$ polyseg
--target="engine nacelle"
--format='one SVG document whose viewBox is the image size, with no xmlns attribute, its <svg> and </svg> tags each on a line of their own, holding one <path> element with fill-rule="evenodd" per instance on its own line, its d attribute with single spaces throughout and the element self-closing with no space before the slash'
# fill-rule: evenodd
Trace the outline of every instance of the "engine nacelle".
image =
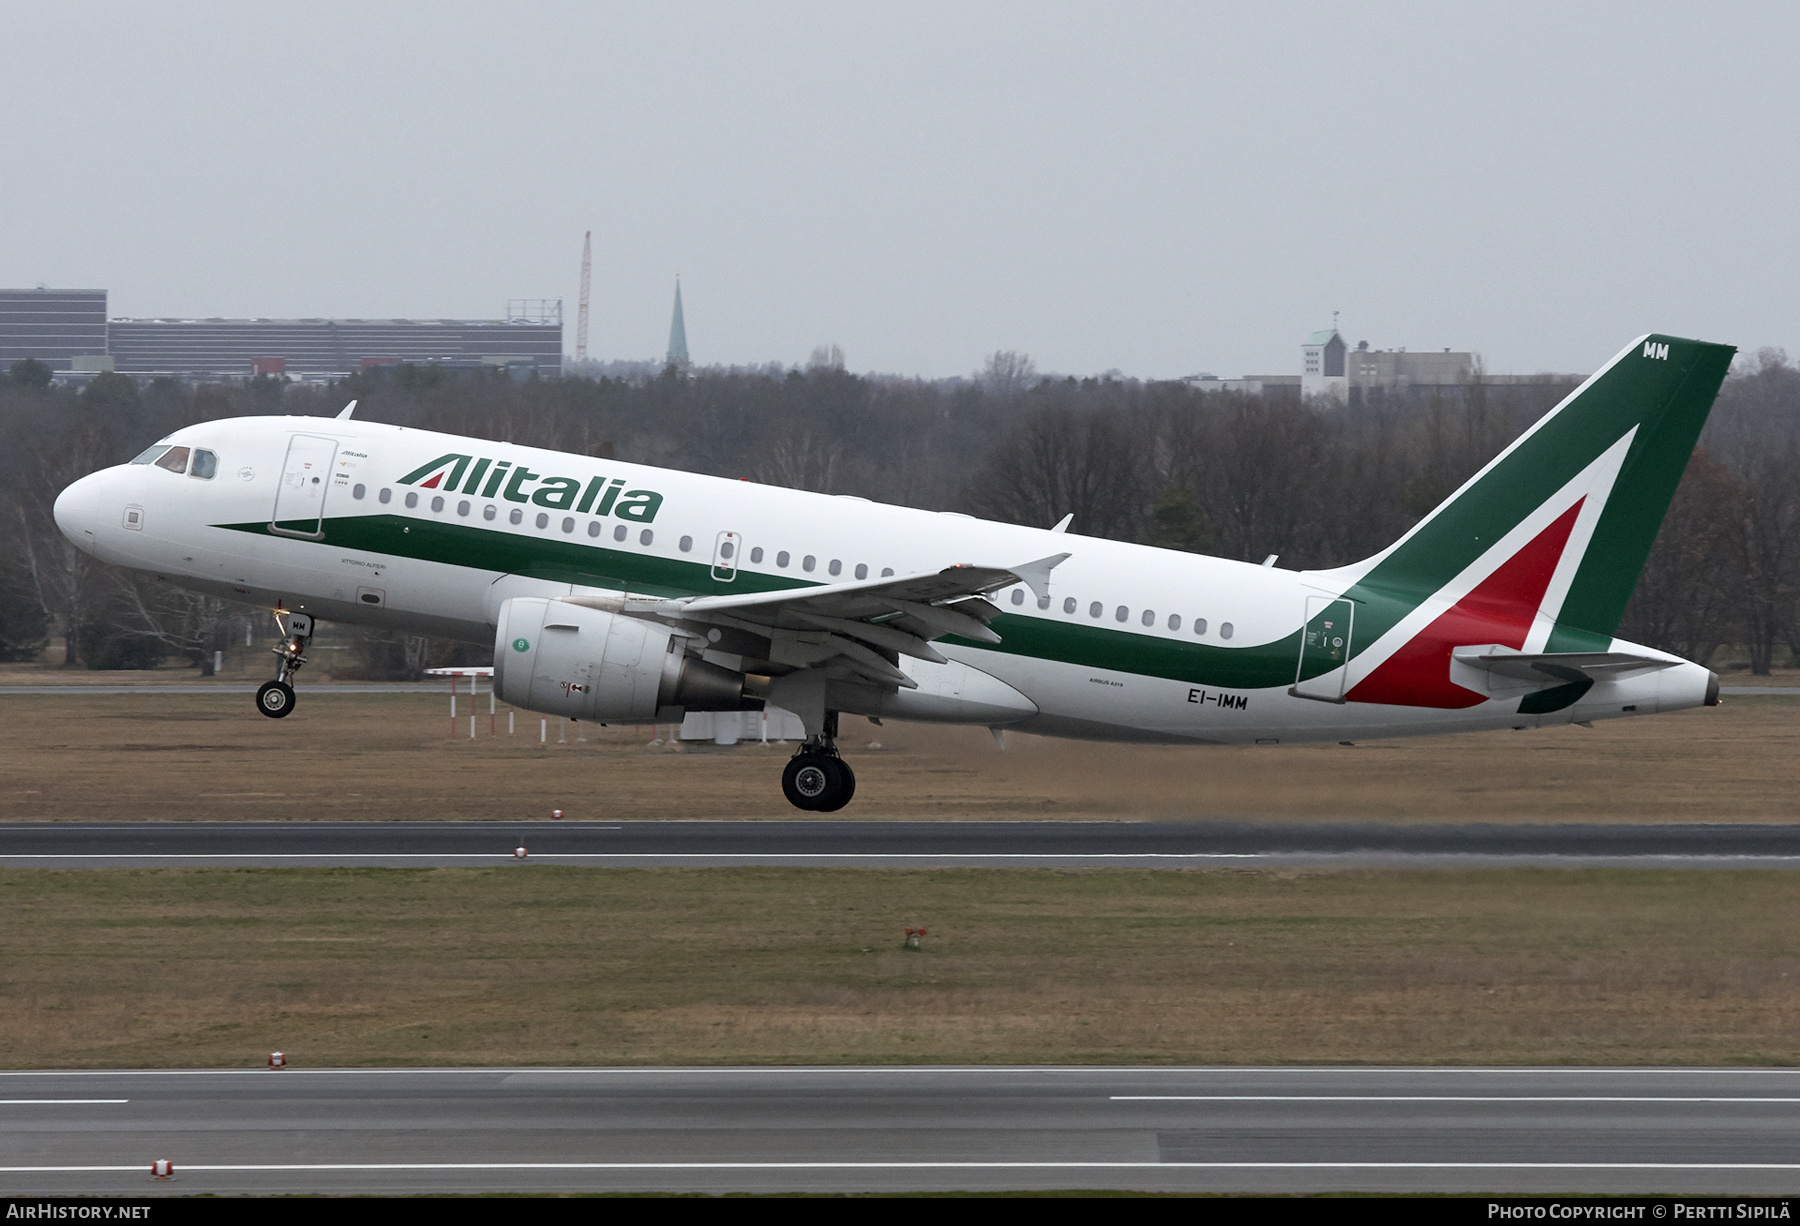
<svg viewBox="0 0 1800 1226">
<path fill-rule="evenodd" d="M 744 709 L 744 675 L 685 654 L 680 641 L 669 630 L 649 621 L 557 599 L 520 597 L 507 600 L 500 607 L 496 633 L 494 690 L 506 702 L 520 708 L 594 722 L 657 722 L 667 708 L 703 711 Z"/>
</svg>

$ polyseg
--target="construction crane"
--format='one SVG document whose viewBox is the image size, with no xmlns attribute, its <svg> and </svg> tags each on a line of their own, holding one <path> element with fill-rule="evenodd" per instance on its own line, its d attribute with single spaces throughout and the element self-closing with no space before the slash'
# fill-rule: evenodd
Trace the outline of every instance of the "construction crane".
<svg viewBox="0 0 1800 1226">
<path fill-rule="evenodd" d="M 588 355 L 588 339 L 591 269 L 591 230 L 584 235 L 584 244 L 581 268 L 576 345 L 576 363 L 586 363 Z"/>
</svg>

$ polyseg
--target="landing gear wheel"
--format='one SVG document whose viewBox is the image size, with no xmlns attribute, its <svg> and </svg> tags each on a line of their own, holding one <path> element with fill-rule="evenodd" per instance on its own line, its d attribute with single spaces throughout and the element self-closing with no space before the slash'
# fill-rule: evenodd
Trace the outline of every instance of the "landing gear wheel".
<svg viewBox="0 0 1800 1226">
<path fill-rule="evenodd" d="M 296 705 L 296 696 L 292 687 L 285 682 L 276 680 L 267 682 L 257 690 L 256 701 L 257 708 L 263 715 L 273 718 L 282 718 L 291 713 Z"/>
<path fill-rule="evenodd" d="M 849 763 L 841 759 L 831 759 L 841 775 L 842 783 L 841 794 L 835 802 L 828 806 L 821 806 L 821 811 L 834 811 L 847 805 L 854 796 L 856 788 L 855 776 Z"/>
<path fill-rule="evenodd" d="M 833 812 L 847 803 L 854 790 L 854 777 L 839 759 L 824 754 L 804 753 L 792 758 L 784 769 L 782 780 L 784 794 L 794 806 L 806 811 Z"/>
</svg>

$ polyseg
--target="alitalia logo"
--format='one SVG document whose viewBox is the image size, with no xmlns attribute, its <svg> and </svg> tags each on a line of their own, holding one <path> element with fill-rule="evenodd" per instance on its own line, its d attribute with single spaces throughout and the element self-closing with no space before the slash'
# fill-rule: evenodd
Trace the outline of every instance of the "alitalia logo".
<svg viewBox="0 0 1800 1226">
<path fill-rule="evenodd" d="M 660 493 L 641 489 L 624 490 L 625 479 L 596 476 L 584 483 L 576 477 L 541 475 L 511 461 L 453 453 L 438 457 L 400 478 L 399 484 L 538 505 L 551 509 L 603 516 L 611 515 L 645 523 L 652 523 L 664 499 Z"/>
</svg>

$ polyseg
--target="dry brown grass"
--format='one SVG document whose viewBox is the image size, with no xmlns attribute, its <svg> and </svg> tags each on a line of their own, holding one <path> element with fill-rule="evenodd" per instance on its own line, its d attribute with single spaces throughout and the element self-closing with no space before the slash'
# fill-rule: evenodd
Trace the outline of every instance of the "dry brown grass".
<svg viewBox="0 0 1800 1226">
<path fill-rule="evenodd" d="M 860 791 L 842 818 L 1250 818 L 1271 820 L 1781 822 L 1800 819 L 1793 763 L 1800 752 L 1800 700 L 1733 697 L 1717 708 L 1568 728 L 1358 744 L 1239 749 L 1099 745 L 1011 735 L 1003 753 L 983 730 L 844 721 L 843 749 L 858 771 Z M 577 819 L 802 818 L 780 798 L 777 775 L 790 747 L 646 749 L 650 730 L 582 728 L 589 741 L 568 743 L 537 745 L 537 717 L 521 713 L 516 737 L 489 738 L 484 714 L 473 742 L 464 719 L 452 737 L 443 696 L 311 694 L 286 721 L 260 719 L 243 694 L 0 697 L 0 820 L 471 820 L 541 818 L 558 806 Z"/>
<path fill-rule="evenodd" d="M 0 1004 L 0 1066 L 242 1066 L 281 1048 L 299 1065 L 476 1063 L 1111 1062 L 1790 1063 L 1800 1056 L 1800 878 L 1790 873 L 1567 871 L 1256 873 L 1080 871 L 600 870 L 528 865 L 476 870 L 193 870 L 0 872 L 8 914 Z M 900 950 L 903 926 L 930 927 L 922 952 Z"/>
</svg>

